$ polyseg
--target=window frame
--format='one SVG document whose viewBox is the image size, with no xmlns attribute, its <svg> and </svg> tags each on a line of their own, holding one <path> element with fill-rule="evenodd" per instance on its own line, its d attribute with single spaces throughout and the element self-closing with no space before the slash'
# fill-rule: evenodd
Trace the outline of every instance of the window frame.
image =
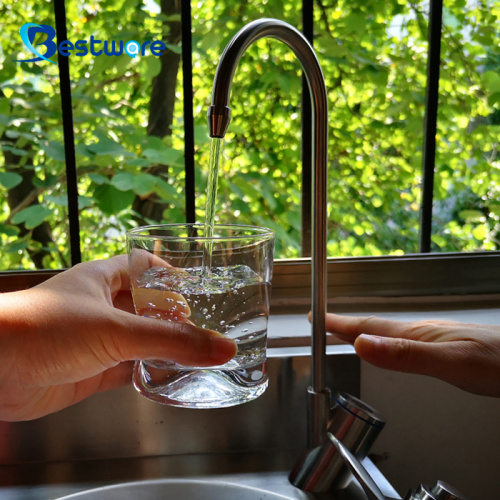
<svg viewBox="0 0 500 500">
<path fill-rule="evenodd" d="M 383 301 L 387 307 L 394 304 L 422 302 L 435 303 L 435 297 L 441 296 L 447 302 L 463 302 L 463 298 L 473 302 L 485 302 L 489 299 L 496 300 L 496 295 L 500 294 L 500 252 L 478 252 L 476 253 L 418 254 L 399 256 L 329 258 L 327 262 L 327 298 L 332 305 L 339 304 L 355 303 L 360 305 Z M 311 258 L 290 260 L 279 260 L 274 262 L 272 305 L 277 308 L 293 306 L 309 307 L 311 295 Z M 0 273 L 0 293 L 30 288 L 65 270 L 39 270 L 37 271 L 7 271 Z"/>
</svg>

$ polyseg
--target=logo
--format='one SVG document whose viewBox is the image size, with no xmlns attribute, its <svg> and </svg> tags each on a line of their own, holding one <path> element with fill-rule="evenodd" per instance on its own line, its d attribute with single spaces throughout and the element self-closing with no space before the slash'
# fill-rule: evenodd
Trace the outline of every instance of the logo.
<svg viewBox="0 0 500 500">
<path fill-rule="evenodd" d="M 151 41 L 146 41 L 141 44 L 133 39 L 126 42 L 113 40 L 99 40 L 92 35 L 89 40 L 77 40 L 74 44 L 68 40 L 61 41 L 58 45 L 54 40 L 56 34 L 54 28 L 49 25 L 30 23 L 25 23 L 20 30 L 21 39 L 28 50 L 37 57 L 29 59 L 19 59 L 14 62 L 28 62 L 47 61 L 53 64 L 57 63 L 50 59 L 56 52 L 62 56 L 68 57 L 73 54 L 79 57 L 85 56 L 89 53 L 94 56 L 119 56 L 124 53 L 133 58 L 139 55 L 145 56 L 148 50 L 153 55 L 159 57 L 166 50 L 166 46 L 161 40 Z M 41 33 L 47 35 L 46 40 L 33 45 L 36 35 Z M 43 54 L 36 48 L 41 46 L 46 48 Z"/>
<path fill-rule="evenodd" d="M 16 60 L 16 62 L 22 61 L 25 62 L 32 62 L 44 60 L 56 64 L 55 62 L 49 59 L 55 54 L 57 47 L 53 40 L 55 37 L 55 32 L 54 28 L 48 25 L 40 25 L 32 23 L 25 23 L 20 30 L 20 35 L 23 42 L 30 51 L 37 56 L 36 58 L 21 60 Z M 40 45 L 45 46 L 47 50 L 44 55 L 40 54 L 36 48 L 32 44 L 37 33 L 43 33 L 47 34 L 47 39 L 43 42 L 38 43 L 37 46 Z"/>
</svg>

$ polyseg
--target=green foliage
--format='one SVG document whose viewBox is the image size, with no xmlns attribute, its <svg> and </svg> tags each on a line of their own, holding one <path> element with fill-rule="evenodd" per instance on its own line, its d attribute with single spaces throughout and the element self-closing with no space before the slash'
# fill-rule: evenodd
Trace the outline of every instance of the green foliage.
<svg viewBox="0 0 500 500">
<path fill-rule="evenodd" d="M 315 47 L 326 78 L 329 101 L 329 203 L 328 251 L 331 257 L 412 253 L 417 251 L 423 128 L 425 101 L 428 2 L 341 0 L 315 4 Z M 172 133 L 159 138 L 148 134 L 152 80 L 161 73 L 161 61 L 153 56 L 92 57 L 70 57 L 77 164 L 82 248 L 85 260 L 124 252 L 124 232 L 136 224 L 155 220 L 140 206 L 146 199 L 161 203 L 163 222 L 184 221 L 183 116 L 182 76 L 178 76 Z M 433 249 L 437 251 L 497 250 L 499 246 L 500 190 L 500 165 L 497 151 L 500 138 L 500 47 L 498 34 L 499 0 L 484 3 L 445 2 L 436 165 Z M 0 227 L 2 269 L 34 268 L 33 252 L 44 250 L 43 266 L 51 268 L 69 265 L 64 147 L 57 67 L 48 63 L 16 63 L 11 60 L 25 57 L 18 30 L 26 21 L 54 25 L 51 3 L 5 1 L 1 9 L 3 23 L 0 68 Z M 231 99 L 233 117 L 224 145 L 216 212 L 217 221 L 270 226 L 278 233 L 276 257 L 300 257 L 301 151 L 300 109 L 301 67 L 288 47 L 275 40 L 261 40 L 247 52 L 236 70 Z M 193 76 L 197 175 L 196 182 L 197 219 L 203 222 L 209 153 L 206 118 L 216 66 L 225 45 L 242 25 L 260 17 L 275 17 L 301 27 L 300 6 L 291 0 L 248 2 L 209 0 L 193 4 Z M 88 3 L 67 0 L 68 39 L 137 40 L 168 39 L 179 14 L 161 15 L 159 6 L 139 0 L 98 0 Z M 42 224 L 50 231 L 52 243 L 42 243 L 33 236 L 33 230 Z M 178 55 L 180 44 L 167 42 L 168 48 Z"/>
</svg>

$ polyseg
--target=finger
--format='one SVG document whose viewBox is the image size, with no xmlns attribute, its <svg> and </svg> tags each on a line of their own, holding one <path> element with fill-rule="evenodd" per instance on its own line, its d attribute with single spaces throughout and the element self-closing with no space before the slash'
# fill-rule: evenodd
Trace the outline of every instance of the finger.
<svg viewBox="0 0 500 500">
<path fill-rule="evenodd" d="M 75 403 L 84 399 L 95 393 L 107 391 L 131 384 L 134 364 L 132 360 L 127 362 L 121 363 L 93 377 L 76 383 L 75 386 Z"/>
<path fill-rule="evenodd" d="M 334 334 L 343 340 L 354 342 L 358 336 L 364 333 L 388 337 L 407 337 L 411 336 L 411 324 L 372 316 L 367 317 L 363 316 L 344 316 L 328 313 L 326 316 L 326 327 L 327 331 Z"/>
<path fill-rule="evenodd" d="M 99 279 L 104 280 L 109 286 L 111 297 L 113 300 L 119 292 L 130 292 L 130 276 L 129 259 L 127 255 L 120 255 L 103 260 L 87 262 L 74 267 L 69 271 L 80 270 L 82 266 L 87 266 L 86 273 L 92 276 L 98 282 Z M 161 259 L 146 251 L 140 250 L 140 269 L 136 272 L 144 272 L 152 266 L 158 266 L 169 267 L 167 263 Z"/>
<path fill-rule="evenodd" d="M 403 372 L 431 376 L 445 381 L 468 391 L 486 394 L 488 384 L 484 383 L 491 377 L 492 365 L 485 350 L 477 343 L 465 341 L 445 342 L 424 342 L 398 338 L 389 338 L 366 335 L 360 335 L 355 341 L 354 346 L 359 356 L 364 360 L 378 367 Z"/>
<path fill-rule="evenodd" d="M 225 337 L 218 332 L 202 329 L 188 322 L 181 322 L 165 321 L 149 318 L 145 318 L 120 312 L 122 323 L 121 327 L 113 328 L 113 343 L 117 362 L 138 359 L 151 359 L 170 360 L 188 366 L 211 366 L 224 364 L 234 357 L 237 351 L 237 345 L 233 340 Z"/>
</svg>

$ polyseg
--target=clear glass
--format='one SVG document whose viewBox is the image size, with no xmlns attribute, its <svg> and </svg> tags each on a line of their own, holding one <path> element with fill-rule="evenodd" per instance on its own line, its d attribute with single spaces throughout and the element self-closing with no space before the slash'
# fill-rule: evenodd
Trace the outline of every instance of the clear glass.
<svg viewBox="0 0 500 500">
<path fill-rule="evenodd" d="M 237 341 L 238 352 L 230 362 L 220 366 L 209 367 L 183 366 L 172 361 L 140 360 L 136 362 L 133 379 L 135 387 L 145 397 L 163 404 L 195 408 L 220 408 L 239 404 L 255 399 L 267 389 L 266 356 L 267 330 L 269 311 L 269 299 L 272 275 L 274 243 L 274 232 L 266 228 L 232 225 L 215 225 L 213 237 L 204 237 L 204 224 L 168 224 L 140 227 L 129 231 L 127 235 L 132 293 L 137 314 L 160 320 L 190 322 L 200 327 L 216 331 Z M 207 251 L 211 253 L 211 259 L 206 258 Z"/>
</svg>

